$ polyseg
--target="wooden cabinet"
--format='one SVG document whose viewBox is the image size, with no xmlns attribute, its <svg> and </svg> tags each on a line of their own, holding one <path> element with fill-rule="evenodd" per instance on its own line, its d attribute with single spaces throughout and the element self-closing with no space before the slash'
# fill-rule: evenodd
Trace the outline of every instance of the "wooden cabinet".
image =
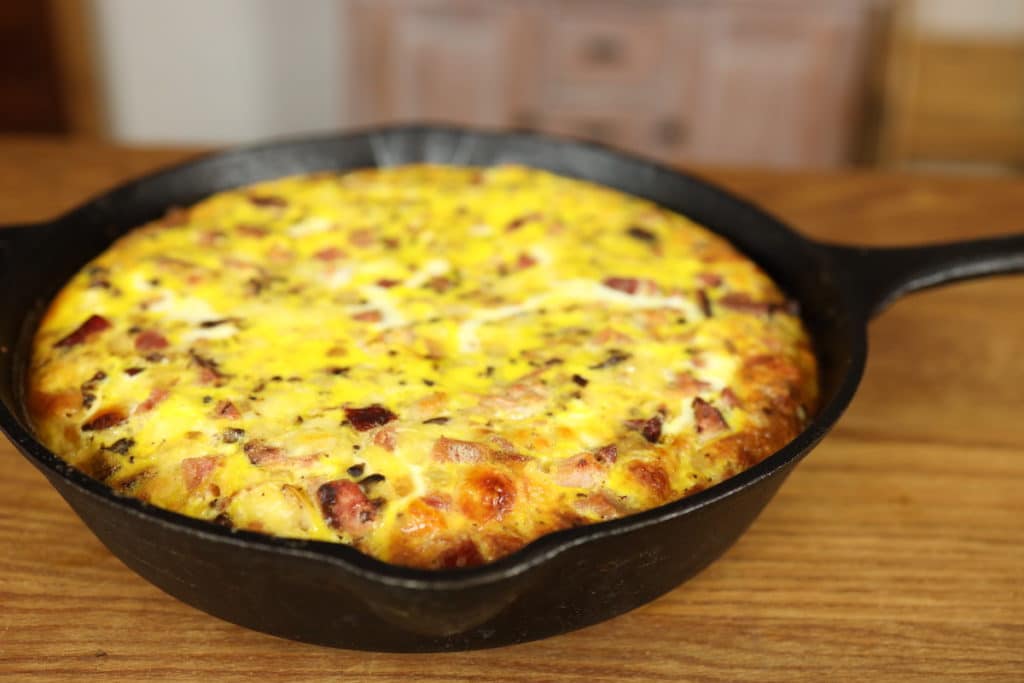
<svg viewBox="0 0 1024 683">
<path fill-rule="evenodd" d="M 0 119 L 0 131 L 24 133 L 63 133 L 67 130 L 66 116 L 60 81 L 60 75 L 53 47 L 54 37 L 47 5 L 40 2 L 27 3 L 0 3 Z"/>
<path fill-rule="evenodd" d="M 566 0 L 552 4 L 537 31 L 540 45 L 531 94 L 532 122 L 540 130 L 597 139 L 666 161 L 687 156 L 690 150 L 692 118 L 702 18 L 690 3 L 637 3 L 626 0 L 594 3 L 583 0 Z"/>
<path fill-rule="evenodd" d="M 887 65 L 877 157 L 882 163 L 899 166 L 985 171 L 1024 170 L 1024 35 L 1020 21 L 1001 30 L 993 17 L 993 3 L 981 3 L 991 14 L 976 14 L 978 25 L 935 25 L 928 19 L 936 8 L 919 0 L 901 5 L 894 19 Z"/>
<path fill-rule="evenodd" d="M 485 126 L 511 126 L 516 114 L 528 108 L 518 84 L 524 67 L 517 60 L 517 47 L 526 43 L 527 34 L 521 29 L 530 23 L 529 18 L 500 3 L 450 0 L 445 1 L 359 0 L 350 3 L 348 35 L 353 48 L 350 57 L 351 76 L 346 97 L 354 123 L 426 120 Z"/>
<path fill-rule="evenodd" d="M 771 7 L 771 3 L 760 3 L 755 7 L 719 7 L 709 14 L 704 36 L 698 98 L 695 103 L 694 127 L 697 134 L 692 152 L 697 159 L 728 163 L 758 162 L 781 166 L 809 165 L 818 166 L 839 165 L 848 158 L 857 125 L 866 52 L 862 47 L 863 15 L 850 6 L 838 7 L 818 2 L 812 7 L 797 5 Z"/>
<path fill-rule="evenodd" d="M 85 137 L 99 137 L 105 132 L 104 111 L 96 76 L 93 51 L 94 39 L 89 7 L 80 0 L 40 0 L 36 2 L 0 2 L 0 133 L 69 134 Z"/>
<path fill-rule="evenodd" d="M 863 81 L 869 55 L 866 48 L 875 0 L 507 0 L 349 0 L 348 27 L 352 49 L 347 97 L 353 122 L 363 124 L 385 121 L 433 120 L 497 127 L 522 127 L 596 139 L 668 162 L 690 161 L 787 166 L 830 166 L 846 162 L 859 121 Z"/>
</svg>

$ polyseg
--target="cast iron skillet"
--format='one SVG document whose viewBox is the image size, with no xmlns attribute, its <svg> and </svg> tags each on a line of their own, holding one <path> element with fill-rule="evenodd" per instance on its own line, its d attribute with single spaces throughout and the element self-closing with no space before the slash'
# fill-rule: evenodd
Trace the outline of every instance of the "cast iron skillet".
<svg viewBox="0 0 1024 683">
<path fill-rule="evenodd" d="M 872 249 L 821 244 L 802 237 L 760 209 L 694 177 L 594 145 L 522 133 L 496 133 L 437 127 L 397 127 L 253 147 L 214 155 L 124 185 L 55 220 L 32 226 L 16 226 L 0 232 L 0 428 L 46 477 L 96 535 L 125 564 L 171 595 L 221 618 L 282 637 L 339 647 L 394 651 L 433 651 L 488 647 L 546 637 L 604 620 L 643 604 L 679 585 L 724 552 L 754 519 L 798 461 L 827 433 L 851 400 L 865 365 L 867 321 L 893 299 L 908 292 L 956 280 L 1024 270 L 1024 236 L 918 248 Z M 631 517 L 551 534 L 496 562 L 479 568 L 432 572 L 387 565 L 342 545 L 281 539 L 229 530 L 119 497 L 102 485 L 64 464 L 35 439 L 26 421 L 22 390 L 32 334 L 45 305 L 71 275 L 126 230 L 161 215 L 170 206 L 191 204 L 209 194 L 243 184 L 289 174 L 426 161 L 478 165 L 518 162 L 608 185 L 679 211 L 728 238 L 768 271 L 799 303 L 820 359 L 823 406 L 811 424 L 791 444 L 753 468 L 699 494 Z"/>
</svg>

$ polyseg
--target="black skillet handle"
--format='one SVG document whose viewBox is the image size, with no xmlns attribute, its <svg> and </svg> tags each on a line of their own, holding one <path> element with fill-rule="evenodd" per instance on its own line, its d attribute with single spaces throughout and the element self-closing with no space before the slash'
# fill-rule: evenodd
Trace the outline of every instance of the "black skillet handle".
<svg viewBox="0 0 1024 683">
<path fill-rule="evenodd" d="M 915 291 L 958 281 L 995 275 L 1024 272 L 1024 234 L 1012 236 L 918 247 L 874 248 L 826 244 L 820 245 L 832 258 L 837 270 L 851 279 L 851 284 L 861 298 L 864 313 L 870 318 L 877 315 L 898 298 Z"/>
<path fill-rule="evenodd" d="M 32 228 L 32 225 L 9 225 L 0 227 L 0 281 L 5 287 L 9 287 L 7 279 L 14 264 L 19 245 Z"/>
<path fill-rule="evenodd" d="M 16 245 L 36 226 L 30 225 L 12 225 L 10 226 L 0 226 L 0 272 L 6 271 L 11 263 L 16 249 Z"/>
</svg>

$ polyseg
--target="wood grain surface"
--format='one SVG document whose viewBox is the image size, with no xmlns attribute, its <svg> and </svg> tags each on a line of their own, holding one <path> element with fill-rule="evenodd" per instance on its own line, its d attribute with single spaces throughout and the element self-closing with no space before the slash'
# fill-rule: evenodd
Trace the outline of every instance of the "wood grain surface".
<svg viewBox="0 0 1024 683">
<path fill-rule="evenodd" d="M 38 473 L 3 440 L 0 449 L 0 680 L 219 680 L 612 681 L 907 681 L 1024 681 L 1024 278 L 1002 277 L 914 295 L 885 312 L 870 328 L 871 353 L 865 380 L 850 410 L 830 437 L 800 465 L 753 527 L 721 560 L 675 591 L 623 617 L 564 636 L 495 650 L 448 654 L 396 655 L 333 650 L 276 639 L 219 621 L 163 594 L 125 568 L 97 542 Z M 810 236 L 844 242 L 899 244 L 1024 232 L 1024 180 L 947 178 L 848 173 L 826 175 L 704 170 L 706 175 L 762 203 Z M 45 219 L 130 176 L 189 155 L 177 150 L 128 150 L 42 140 L 0 139 L 0 224 Z"/>
</svg>

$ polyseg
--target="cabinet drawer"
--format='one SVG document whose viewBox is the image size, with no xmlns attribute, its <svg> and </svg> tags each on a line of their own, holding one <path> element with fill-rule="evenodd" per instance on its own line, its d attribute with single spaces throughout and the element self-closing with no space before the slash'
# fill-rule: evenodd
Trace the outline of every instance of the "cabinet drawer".
<svg viewBox="0 0 1024 683">
<path fill-rule="evenodd" d="M 786 165 L 832 165 L 845 159 L 860 107 L 868 6 L 885 0 L 491 0 L 347 0 L 353 9 L 350 99 L 357 121 L 432 119 L 496 126 L 513 125 L 598 140 L 666 161 L 697 160 L 719 163 Z"/>
<path fill-rule="evenodd" d="M 667 38 L 663 18 L 664 12 L 658 3 L 646 7 L 641 3 L 612 2 L 600 3 L 563 2 L 552 6 L 546 14 L 546 28 L 544 32 L 550 77 L 557 80 L 577 83 L 634 86 L 648 82 L 661 70 Z"/>
</svg>

